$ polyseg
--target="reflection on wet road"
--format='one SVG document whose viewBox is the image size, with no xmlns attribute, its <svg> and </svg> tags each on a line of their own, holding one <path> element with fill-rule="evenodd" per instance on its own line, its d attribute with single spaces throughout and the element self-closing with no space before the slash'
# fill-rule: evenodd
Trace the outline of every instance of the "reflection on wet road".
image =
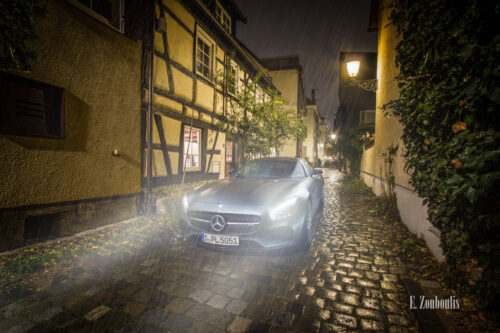
<svg viewBox="0 0 500 333">
<path fill-rule="evenodd" d="M 306 252 L 278 256 L 245 255 L 211 251 L 181 240 L 176 236 L 168 235 L 169 241 L 162 242 L 160 233 L 146 236 L 130 235 L 128 242 L 139 242 L 138 255 L 94 260 L 86 263 L 78 274 L 66 274 L 63 282 L 42 286 L 41 291 L 16 301 L 0 303 L 0 331 L 70 331 L 159 332 L 223 332 L 269 332 L 291 331 L 302 332 L 324 332 L 354 330 L 380 330 L 405 331 L 414 327 L 415 323 L 406 316 L 407 309 L 399 304 L 408 299 L 399 281 L 404 276 L 405 267 L 389 248 L 384 245 L 384 237 L 388 237 L 390 227 L 370 214 L 361 201 L 340 199 L 338 190 L 342 174 L 336 171 L 325 170 L 325 207 L 323 213 L 317 216 L 315 234 L 311 248 Z"/>
</svg>

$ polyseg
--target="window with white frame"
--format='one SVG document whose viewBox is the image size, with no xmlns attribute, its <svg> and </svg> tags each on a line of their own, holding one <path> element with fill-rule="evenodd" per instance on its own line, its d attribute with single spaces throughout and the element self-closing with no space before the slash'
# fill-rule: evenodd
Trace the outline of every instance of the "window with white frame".
<svg viewBox="0 0 500 333">
<path fill-rule="evenodd" d="M 196 72 L 205 78 L 211 81 L 212 75 L 212 57 L 213 59 L 214 42 L 210 39 L 205 34 L 200 31 L 198 31 L 196 38 Z"/>
<path fill-rule="evenodd" d="M 228 33 L 231 34 L 231 18 L 219 2 L 220 1 L 216 1 L 215 15 L 217 20 Z"/>
<path fill-rule="evenodd" d="M 227 79 L 227 90 L 230 94 L 234 94 L 233 95 L 237 93 L 239 89 L 239 67 L 233 60 L 229 60 L 227 68 L 228 72 Z"/>
<path fill-rule="evenodd" d="M 201 170 L 201 129 L 186 126 L 184 129 L 184 143 L 183 147 L 184 157 L 184 165 L 186 171 L 190 171 Z"/>
</svg>

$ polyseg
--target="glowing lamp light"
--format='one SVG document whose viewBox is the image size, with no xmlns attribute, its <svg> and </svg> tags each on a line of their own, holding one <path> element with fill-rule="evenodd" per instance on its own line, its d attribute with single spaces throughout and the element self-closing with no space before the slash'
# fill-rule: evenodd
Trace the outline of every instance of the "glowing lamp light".
<svg viewBox="0 0 500 333">
<path fill-rule="evenodd" d="M 359 69 L 360 65 L 360 61 L 351 61 L 347 63 L 347 69 L 349 77 L 353 77 L 357 76 Z"/>
<path fill-rule="evenodd" d="M 331 138 L 333 141 L 336 137 L 336 134 L 331 134 Z"/>
</svg>

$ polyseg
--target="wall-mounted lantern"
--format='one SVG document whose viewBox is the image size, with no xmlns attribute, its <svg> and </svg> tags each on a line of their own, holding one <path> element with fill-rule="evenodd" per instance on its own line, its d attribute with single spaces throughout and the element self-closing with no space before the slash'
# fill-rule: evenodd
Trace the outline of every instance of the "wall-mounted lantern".
<svg viewBox="0 0 500 333">
<path fill-rule="evenodd" d="M 357 80 L 356 77 L 358 74 L 360 67 L 360 61 L 354 60 L 356 61 L 350 61 L 346 63 L 347 69 L 348 74 L 350 78 L 349 80 L 345 81 L 345 85 L 353 87 L 358 87 L 371 92 L 376 92 L 378 88 L 378 79 L 361 80 Z"/>
</svg>

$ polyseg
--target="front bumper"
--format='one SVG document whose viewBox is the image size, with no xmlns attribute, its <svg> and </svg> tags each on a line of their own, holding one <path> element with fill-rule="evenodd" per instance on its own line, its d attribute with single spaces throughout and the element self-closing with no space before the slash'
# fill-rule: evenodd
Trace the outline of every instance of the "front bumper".
<svg viewBox="0 0 500 333">
<path fill-rule="evenodd" d="M 303 228 L 304 214 L 301 210 L 294 216 L 278 221 L 273 221 L 268 214 L 269 207 L 223 207 L 213 204 L 202 204 L 198 203 L 186 213 L 181 214 L 180 223 L 181 232 L 186 239 L 203 245 L 211 248 L 226 249 L 251 249 L 274 250 L 289 248 L 295 245 L 299 239 Z M 201 238 L 202 232 L 210 234 L 215 234 L 229 236 L 239 236 L 239 246 L 225 246 L 202 243 Z M 207 217 L 196 213 L 202 212 L 207 216 L 211 216 L 216 214 L 224 217 L 232 224 L 228 225 L 220 232 L 214 231 L 211 227 Z M 241 220 L 236 223 L 230 220 Z M 204 220 L 208 222 L 198 221 Z"/>
</svg>

